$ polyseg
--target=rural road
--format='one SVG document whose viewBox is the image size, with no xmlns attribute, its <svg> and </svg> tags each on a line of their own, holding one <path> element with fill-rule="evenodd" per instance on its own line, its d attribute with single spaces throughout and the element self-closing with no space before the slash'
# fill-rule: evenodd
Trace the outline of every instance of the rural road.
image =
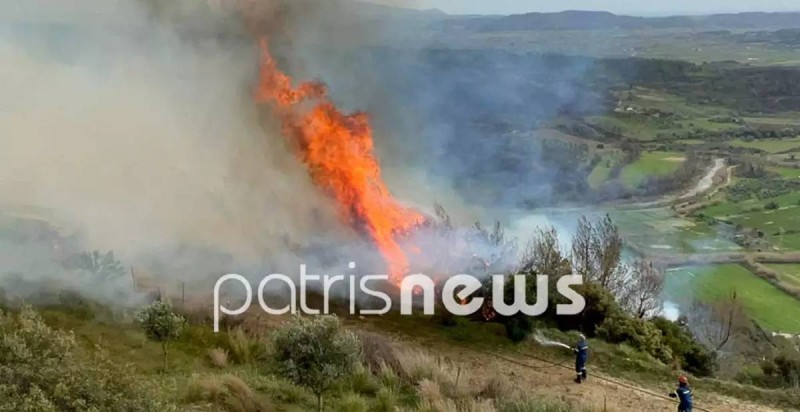
<svg viewBox="0 0 800 412">
<path fill-rule="evenodd" d="M 624 204 L 619 205 L 629 209 L 642 208 L 651 208 L 667 206 L 673 203 L 675 199 L 682 200 L 689 199 L 697 195 L 705 192 L 713 188 L 714 184 L 714 178 L 721 169 L 725 168 L 725 159 L 721 158 L 715 158 L 712 166 L 693 188 L 676 198 L 668 195 L 654 200 Z"/>
<path fill-rule="evenodd" d="M 725 159 L 721 158 L 714 159 L 714 164 L 707 174 L 702 177 L 695 187 L 690 190 L 679 198 L 680 199 L 691 198 L 712 188 L 714 182 L 714 178 L 719 171 L 725 166 Z"/>
</svg>

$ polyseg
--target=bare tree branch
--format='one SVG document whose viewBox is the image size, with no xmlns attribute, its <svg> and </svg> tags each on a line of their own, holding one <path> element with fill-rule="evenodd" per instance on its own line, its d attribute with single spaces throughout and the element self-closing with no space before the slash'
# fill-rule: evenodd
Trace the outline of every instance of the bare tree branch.
<svg viewBox="0 0 800 412">
<path fill-rule="evenodd" d="M 665 269 L 643 258 L 639 258 L 634 262 L 624 286 L 623 296 L 621 300 L 622 305 L 634 316 L 639 318 L 643 318 L 657 314 L 663 306 L 662 294 L 665 276 Z"/>
<path fill-rule="evenodd" d="M 749 325 L 749 321 L 741 304 L 734 293 L 731 298 L 711 304 L 695 302 L 687 315 L 688 325 L 699 340 L 709 347 L 717 351 L 723 350 L 731 341 L 738 331 L 745 328 Z"/>
</svg>

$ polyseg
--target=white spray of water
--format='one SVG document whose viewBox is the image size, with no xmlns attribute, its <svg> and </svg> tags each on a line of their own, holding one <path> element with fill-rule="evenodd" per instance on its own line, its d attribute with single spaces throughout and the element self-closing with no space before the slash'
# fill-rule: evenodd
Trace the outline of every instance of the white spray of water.
<svg viewBox="0 0 800 412">
<path fill-rule="evenodd" d="M 562 347 L 568 349 L 573 349 L 569 345 L 556 341 L 548 339 L 539 333 L 534 336 L 534 340 L 538 343 L 543 346 L 549 346 Z"/>
</svg>

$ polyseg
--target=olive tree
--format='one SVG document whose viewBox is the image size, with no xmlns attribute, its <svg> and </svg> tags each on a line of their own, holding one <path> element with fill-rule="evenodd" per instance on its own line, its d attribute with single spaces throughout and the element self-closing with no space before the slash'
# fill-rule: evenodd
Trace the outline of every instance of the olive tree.
<svg viewBox="0 0 800 412">
<path fill-rule="evenodd" d="M 273 349 L 271 359 L 276 372 L 297 384 L 306 387 L 317 396 L 317 410 L 322 412 L 322 396 L 332 385 L 353 373 L 359 362 L 361 350 L 360 342 L 354 334 L 344 329 L 336 316 L 321 316 L 306 318 L 297 316 L 274 332 L 272 339 Z"/>
<path fill-rule="evenodd" d="M 142 309 L 137 315 L 137 319 L 145 333 L 148 339 L 160 343 L 162 349 L 165 371 L 168 367 L 168 349 L 169 343 L 178 339 L 182 332 L 185 321 L 183 317 L 175 313 L 172 305 L 168 301 L 162 300 L 157 300 Z"/>
<path fill-rule="evenodd" d="M 52 328 L 46 324 L 42 318 L 29 307 L 24 307 L 18 312 L 0 312 L 0 412 L 36 411 L 41 412 L 118 411 L 137 412 L 178 410 L 175 406 L 159 398 L 158 394 L 148 385 L 143 385 L 127 373 L 124 365 L 114 363 L 106 357 L 82 347 L 72 332 Z"/>
</svg>

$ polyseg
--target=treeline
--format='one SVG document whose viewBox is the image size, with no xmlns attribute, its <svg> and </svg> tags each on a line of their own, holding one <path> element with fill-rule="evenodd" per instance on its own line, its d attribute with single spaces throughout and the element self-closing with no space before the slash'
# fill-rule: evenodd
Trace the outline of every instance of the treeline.
<svg viewBox="0 0 800 412">
<path fill-rule="evenodd" d="M 759 173 L 759 166 L 750 166 L 750 168 L 742 171 L 743 177 L 754 177 L 746 179 L 740 179 L 734 184 L 727 188 L 727 199 L 733 202 L 740 202 L 752 199 L 768 199 L 795 192 L 800 190 L 800 182 L 793 180 L 784 179 L 779 176 L 771 174 L 770 175 Z"/>
<path fill-rule="evenodd" d="M 626 262 L 623 258 L 624 241 L 617 227 L 609 216 L 593 221 L 585 217 L 580 220 L 568 250 L 563 249 L 558 232 L 552 228 L 538 229 L 522 250 L 520 261 L 509 270 L 504 286 L 506 303 L 514 299 L 513 275 L 525 276 L 527 303 L 534 304 L 537 298 L 536 275 L 548 276 L 548 310 L 541 316 L 533 318 L 521 313 L 511 316 L 502 316 L 493 311 L 491 298 L 492 278 L 487 276 L 483 288 L 469 299 L 479 296 L 484 297 L 484 307 L 471 318 L 476 321 L 501 323 L 504 327 L 508 338 L 514 341 L 523 341 L 539 327 L 554 327 L 564 331 L 580 331 L 590 337 L 597 338 L 613 344 L 626 344 L 648 355 L 665 365 L 678 365 L 682 369 L 700 376 L 712 376 L 716 368 L 714 349 L 704 346 L 695 336 L 687 323 L 676 323 L 659 317 L 663 305 L 662 294 L 665 277 L 664 268 L 644 258 Z M 554 289 L 559 278 L 574 274 L 582 276 L 585 283 L 575 289 L 586 301 L 586 309 L 578 315 L 556 315 L 556 305 L 567 302 Z M 518 249 L 515 240 L 504 237 L 498 225 L 493 232 L 494 248 L 505 251 Z M 485 268 L 487 274 L 498 273 L 505 268 L 501 260 L 488 259 Z M 444 221 L 450 222 L 445 212 L 441 211 Z M 494 255 L 508 257 L 508 252 Z"/>
<path fill-rule="evenodd" d="M 656 136 L 658 141 L 668 141 L 678 139 L 691 139 L 702 140 L 706 142 L 723 142 L 737 139 L 741 139 L 745 141 L 751 141 L 767 139 L 793 138 L 800 135 L 800 128 L 788 127 L 762 126 L 744 125 L 741 127 L 724 130 L 713 130 L 698 128 L 689 128 L 686 130 L 675 131 L 670 133 L 660 133 Z"/>
<path fill-rule="evenodd" d="M 677 368 L 699 376 L 714 376 L 771 388 L 792 388 L 800 381 L 800 351 L 784 338 L 770 336 L 748 317 L 744 304 L 735 293 L 712 302 L 686 300 L 682 309 L 684 315 L 674 322 L 659 316 L 663 306 L 664 268 L 644 258 L 628 260 L 622 258 L 625 243 L 617 227 L 609 217 L 605 216 L 596 220 L 581 218 L 567 248 L 563 248 L 558 232 L 552 228 L 543 228 L 536 231 L 522 250 L 520 261 L 508 268 L 508 258 L 517 255 L 517 241 L 506 236 L 498 223 L 490 230 L 478 228 L 480 233 L 482 256 L 487 256 L 476 268 L 483 268 L 487 274 L 506 273 L 504 301 L 513 301 L 512 274 L 526 277 L 526 294 L 529 304 L 535 303 L 537 292 L 535 276 L 548 275 L 548 310 L 541 316 L 533 318 L 520 313 L 513 316 L 502 316 L 493 311 L 491 297 L 492 281 L 488 276 L 483 288 L 468 299 L 480 296 L 484 298 L 483 308 L 469 318 L 473 321 L 498 323 L 504 326 L 508 339 L 521 342 L 537 331 L 555 328 L 565 331 L 580 331 L 588 336 L 614 345 L 625 344 L 650 357 L 664 366 Z M 555 291 L 555 284 L 560 277 L 574 274 L 583 275 L 585 283 L 576 289 L 586 300 L 586 308 L 581 314 L 573 316 L 556 315 L 556 304 L 568 302 Z M 439 207 L 438 214 L 442 233 L 452 233 L 452 223 L 445 211 Z M 449 315 L 440 320 L 445 327 L 459 326 L 458 317 Z M 498 252 L 486 255 L 486 249 Z"/>
</svg>

